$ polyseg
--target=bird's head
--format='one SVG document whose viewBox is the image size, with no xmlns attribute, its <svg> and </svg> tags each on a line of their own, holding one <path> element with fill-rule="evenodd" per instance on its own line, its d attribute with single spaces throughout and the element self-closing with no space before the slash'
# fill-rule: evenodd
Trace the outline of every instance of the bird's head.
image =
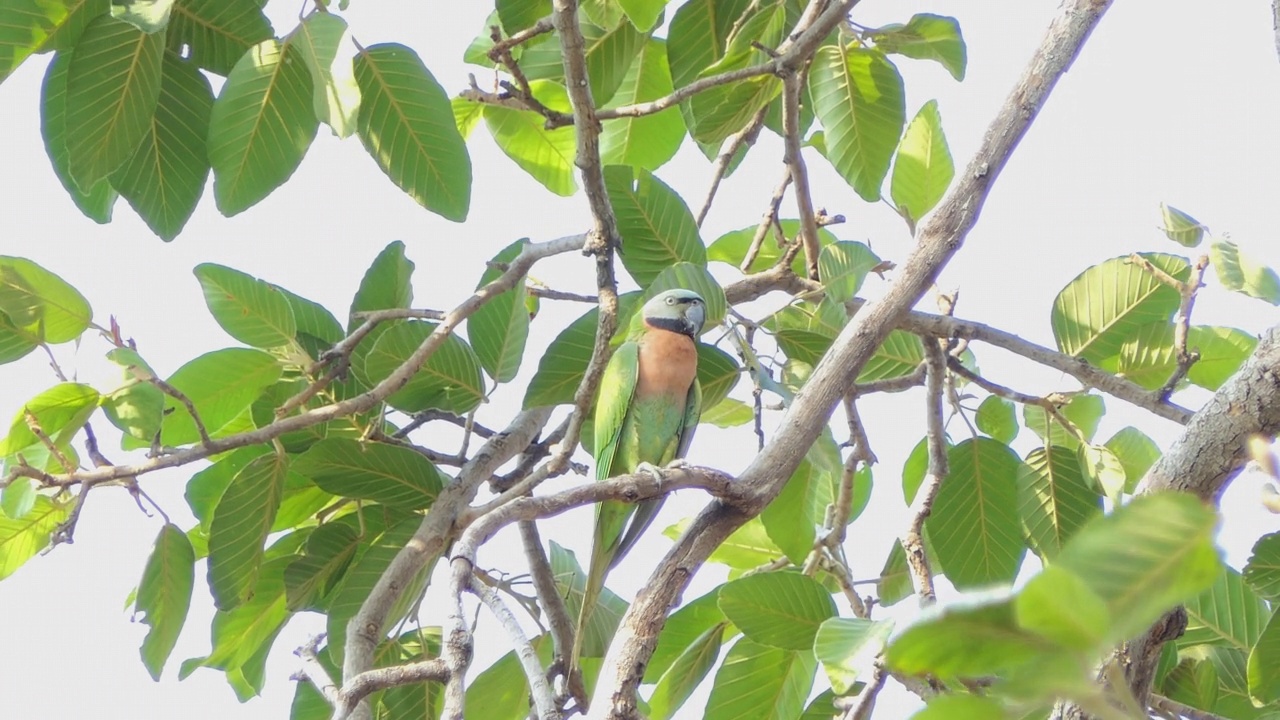
<svg viewBox="0 0 1280 720">
<path fill-rule="evenodd" d="M 705 300 L 697 293 L 686 289 L 671 289 L 658 294 L 644 304 L 641 312 L 645 325 L 686 335 L 696 340 L 702 330 L 706 316 Z"/>
</svg>

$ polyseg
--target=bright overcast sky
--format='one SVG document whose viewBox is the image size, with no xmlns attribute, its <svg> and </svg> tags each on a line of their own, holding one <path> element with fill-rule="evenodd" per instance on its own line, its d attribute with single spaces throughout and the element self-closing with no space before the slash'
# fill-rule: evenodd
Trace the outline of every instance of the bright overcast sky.
<svg viewBox="0 0 1280 720">
<path fill-rule="evenodd" d="M 1268 2 L 1117 1 L 997 182 L 977 227 L 939 284 L 962 290 L 957 315 L 994 324 L 1051 347 L 1049 308 L 1056 293 L 1086 266 L 1136 250 L 1186 253 L 1158 231 L 1160 201 L 1177 206 L 1273 267 L 1280 267 L 1275 208 L 1280 194 L 1280 76 Z M 427 213 L 390 184 L 354 138 L 339 143 L 324 127 L 293 179 L 260 204 L 230 220 L 217 215 L 209 192 L 178 240 L 162 244 L 121 200 L 112 224 L 101 227 L 80 216 L 54 177 L 40 141 L 37 102 L 47 56 L 33 57 L 0 87 L 4 172 L 0 197 L 0 254 L 27 256 L 67 280 L 88 298 L 101 325 L 113 314 L 161 376 L 203 352 L 235 344 L 210 318 L 191 269 L 201 261 L 225 264 L 286 287 L 344 316 L 365 267 L 387 242 L 402 239 L 415 263 L 415 306 L 447 309 L 473 288 L 485 260 L 516 238 L 546 239 L 584 231 L 589 221 L 584 198 L 557 199 L 515 167 L 478 127 L 468 142 L 476 175 L 469 221 L 459 226 Z M 319 626 L 314 617 L 298 617 L 274 645 L 264 696 L 240 707 L 220 673 L 203 669 L 181 684 L 175 678 L 181 660 L 207 653 L 210 607 L 201 564 L 191 616 L 160 684 L 151 682 L 137 655 L 145 627 L 130 622 L 125 600 L 138 580 L 160 520 L 143 516 L 125 492 L 109 488 L 91 495 L 73 544 L 36 559 L 0 584 L 0 616 L 6 620 L 0 664 L 6 714 L 52 718 L 286 718 L 293 693 L 294 647 Z M 959 172 L 1056 11 L 1055 0 L 864 1 L 853 16 L 864 26 L 906 21 L 914 11 L 957 16 L 969 47 L 968 77 L 958 84 L 937 64 L 895 58 L 906 79 L 908 117 L 936 97 Z M 361 44 L 395 41 L 413 46 L 451 95 L 467 86 L 462 50 L 482 27 L 488 3 L 354 1 L 346 16 Z M 879 459 L 872 509 L 854 525 L 848 550 L 858 577 L 874 577 L 906 519 L 898 474 L 906 452 L 923 434 L 921 395 L 865 401 L 862 412 Z M 820 158 L 810 160 L 816 204 L 850 219 L 834 230 L 841 239 L 868 241 L 881 257 L 901 261 L 912 243 L 901 222 L 886 206 L 865 205 Z M 701 234 L 708 243 L 726 231 L 755 224 L 781 172 L 781 141 L 766 133 L 738 172 L 726 182 Z M 1261 480 L 1245 476 L 1228 493 L 1222 543 L 1237 568 L 1258 535 L 1280 524 L 1256 503 Z M 1280 320 L 1276 308 L 1211 287 L 1196 306 L 1194 321 L 1260 331 Z M 1077 386 L 1069 379 L 979 345 L 976 350 L 985 375 L 1035 394 Z M 8 418 L 28 398 L 56 382 L 41 353 L 0 368 L 0 418 Z M 55 349 L 63 369 L 108 391 L 117 371 L 102 359 L 106 344 L 87 335 L 82 346 Z M 692 446 L 691 460 L 734 472 L 745 466 L 745 436 L 705 429 Z M 689 145 L 657 174 L 697 206 L 704 194 L 711 167 Z M 191 468 L 146 476 L 143 487 L 185 528 L 193 523 L 181 494 Z M 560 289 L 592 291 L 591 262 L 572 255 L 535 268 L 534 275 Z M 1134 422 L 1166 446 L 1178 429 L 1109 399 L 1100 439 Z M 612 575 L 609 584 L 629 595 L 668 542 L 657 537 Z M 580 308 L 544 303 L 530 345 L 538 352 Z M 543 535 L 585 553 L 591 512 L 580 510 Z M 491 424 L 510 416 L 537 362 L 528 360 L 515 387 L 482 411 Z M 657 528 L 697 511 L 702 499 L 692 494 L 669 503 Z M 279 33 L 293 28 L 299 3 L 273 2 L 268 9 Z M 710 566 L 687 597 L 692 598 L 723 577 L 723 570 Z M 471 677 L 505 650 L 481 646 Z M 884 717 L 908 714 L 899 695 L 881 702 Z M 430 594 L 424 611 L 437 622 L 443 617 Z M 1188 392 L 1179 399 L 1195 408 L 1206 395 Z M 683 714 L 697 717 L 704 701 L 694 698 Z M 502 567 L 502 556 L 490 551 L 479 559 Z M 108 441 L 103 450 L 117 462 L 124 456 Z M 885 284 L 872 279 L 866 291 L 879 294 Z M 721 266 L 717 276 L 730 281 L 735 273 Z"/>
</svg>

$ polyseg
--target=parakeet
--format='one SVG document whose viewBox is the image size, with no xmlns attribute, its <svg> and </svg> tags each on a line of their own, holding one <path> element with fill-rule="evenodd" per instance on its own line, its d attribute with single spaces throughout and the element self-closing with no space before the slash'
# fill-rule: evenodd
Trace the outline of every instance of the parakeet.
<svg viewBox="0 0 1280 720">
<path fill-rule="evenodd" d="M 697 379 L 697 340 L 705 321 L 705 301 L 698 293 L 683 289 L 671 289 L 656 295 L 641 308 L 643 324 L 611 357 L 600 384 L 594 419 L 594 439 L 597 481 L 645 469 L 653 471 L 685 456 L 701 413 L 701 389 Z M 654 519 L 662 502 L 662 497 L 635 504 L 608 500 L 597 505 L 593 546 L 570 666 L 576 670 L 587 626 L 603 587 L 606 573 L 621 560 Z"/>
</svg>

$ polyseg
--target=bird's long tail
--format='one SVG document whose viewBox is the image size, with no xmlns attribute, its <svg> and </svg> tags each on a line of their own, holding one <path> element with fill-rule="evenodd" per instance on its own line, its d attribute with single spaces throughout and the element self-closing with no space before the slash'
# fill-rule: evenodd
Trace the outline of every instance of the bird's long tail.
<svg viewBox="0 0 1280 720">
<path fill-rule="evenodd" d="M 570 659 L 570 673 L 580 669 L 580 661 L 589 622 L 603 591 L 606 574 L 612 566 L 625 525 L 635 506 L 617 501 L 606 501 L 597 506 L 597 515 L 591 556 Z"/>
</svg>

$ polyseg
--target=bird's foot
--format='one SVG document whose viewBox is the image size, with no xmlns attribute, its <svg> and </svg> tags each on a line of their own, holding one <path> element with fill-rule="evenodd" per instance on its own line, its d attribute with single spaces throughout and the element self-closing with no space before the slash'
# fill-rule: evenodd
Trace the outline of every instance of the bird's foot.
<svg viewBox="0 0 1280 720">
<path fill-rule="evenodd" d="M 693 467 L 693 465 L 683 458 L 676 458 L 666 465 L 664 469 L 669 470 L 687 470 Z"/>
<path fill-rule="evenodd" d="M 656 481 L 660 483 L 663 479 L 663 473 L 664 469 L 656 466 L 648 462 L 640 462 L 636 467 L 635 472 L 639 473 L 641 472 L 648 473 Z"/>
</svg>

